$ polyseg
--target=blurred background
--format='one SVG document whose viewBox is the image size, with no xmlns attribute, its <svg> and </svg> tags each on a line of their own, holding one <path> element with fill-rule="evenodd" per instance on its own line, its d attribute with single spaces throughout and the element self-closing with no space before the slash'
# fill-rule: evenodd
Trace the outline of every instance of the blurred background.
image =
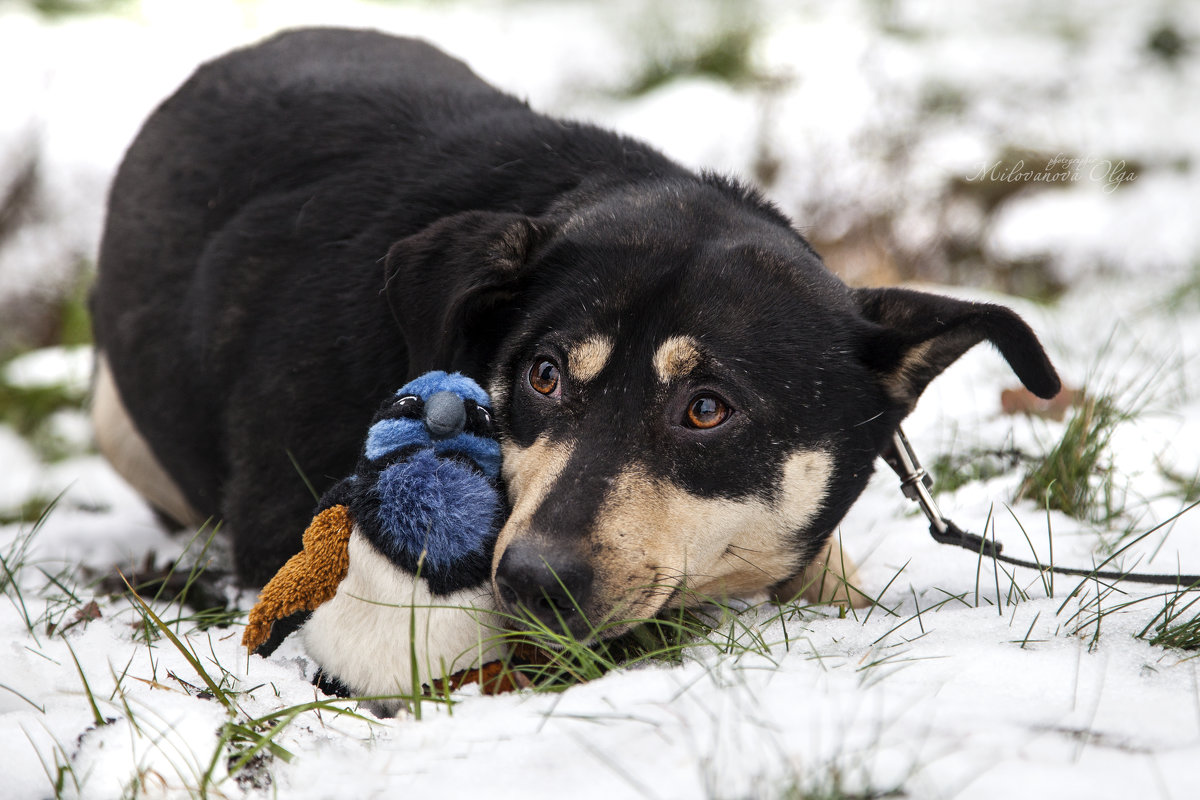
<svg viewBox="0 0 1200 800">
<path fill-rule="evenodd" d="M 99 238 L 108 181 L 143 118 L 202 61 L 286 27 L 315 24 L 357 26 L 422 37 L 467 61 L 481 76 L 551 114 L 585 119 L 643 138 L 686 165 L 738 174 L 764 189 L 824 255 L 829 266 L 851 284 L 939 283 L 1018 295 L 1048 314 L 1075 293 L 1138 294 L 1140 307 L 1183 309 L 1195 320 L 1200 303 L 1200 3 L 1014 0 L 980 2 L 861 0 L 827 3 L 774 0 L 390 0 L 0 0 L 0 424 L 0 434 L 20 436 L 28 461 L 49 462 L 90 448 L 86 422 L 78 410 L 87 389 L 89 332 L 84 303 Z M 31 492 L 11 466 L 0 493 L 0 521 L 20 519 Z M 1088 315 L 1087 303 L 1072 316 L 1082 350 L 1101 348 L 1112 324 Z M 49 346 L 66 346 L 46 367 L 22 354 Z"/>
</svg>

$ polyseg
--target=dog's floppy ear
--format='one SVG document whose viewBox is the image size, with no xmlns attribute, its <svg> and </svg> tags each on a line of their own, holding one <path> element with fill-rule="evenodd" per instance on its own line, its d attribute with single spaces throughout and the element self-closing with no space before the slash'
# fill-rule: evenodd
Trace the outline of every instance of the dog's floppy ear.
<svg viewBox="0 0 1200 800">
<path fill-rule="evenodd" d="M 1024 385 L 1037 396 L 1048 399 L 1060 392 L 1061 381 L 1036 336 L 1026 323 L 1010 309 L 992 304 L 967 302 L 941 296 L 901 289 L 858 289 L 854 294 L 864 317 L 875 325 L 868 334 L 861 355 L 864 362 L 880 375 L 883 386 L 893 401 L 910 410 L 930 381 L 977 343 L 986 340 L 995 345 Z"/>
<path fill-rule="evenodd" d="M 522 214 L 468 211 L 442 218 L 424 229 L 393 244 L 385 261 L 387 299 L 408 346 L 410 373 L 417 374 L 436 369 L 478 370 L 478 354 L 488 350 L 473 345 L 497 337 L 499 322 L 524 275 L 532 251 L 546 236 L 548 227 Z"/>
</svg>

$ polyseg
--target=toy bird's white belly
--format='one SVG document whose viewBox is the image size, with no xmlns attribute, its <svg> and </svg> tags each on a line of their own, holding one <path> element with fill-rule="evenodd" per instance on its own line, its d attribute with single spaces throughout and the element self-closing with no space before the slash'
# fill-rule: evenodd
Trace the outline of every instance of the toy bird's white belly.
<svg viewBox="0 0 1200 800">
<path fill-rule="evenodd" d="M 356 525 L 349 539 L 349 569 L 334 597 L 316 609 L 301 631 L 306 652 L 357 695 L 410 695 L 421 690 L 421 684 L 503 657 L 505 650 L 498 638 L 502 630 L 489 586 L 483 585 L 440 596 L 432 595 L 426 583 L 394 565 L 371 545 Z M 412 655 L 415 650 L 417 675 L 414 681 Z"/>
</svg>

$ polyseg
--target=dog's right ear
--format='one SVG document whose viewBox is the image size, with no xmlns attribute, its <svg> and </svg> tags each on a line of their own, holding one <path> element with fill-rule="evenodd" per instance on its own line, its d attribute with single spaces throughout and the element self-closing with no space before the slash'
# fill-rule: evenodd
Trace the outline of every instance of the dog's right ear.
<svg viewBox="0 0 1200 800">
<path fill-rule="evenodd" d="M 408 347 L 410 373 L 418 374 L 434 369 L 478 371 L 482 357 L 497 341 L 504 316 L 511 311 L 511 302 L 527 272 L 534 249 L 548 237 L 549 226 L 522 214 L 475 211 L 466 211 L 439 220 L 419 232 L 396 242 L 389 250 L 385 264 L 387 299 Z"/>
<path fill-rule="evenodd" d="M 903 289 L 855 289 L 854 294 L 864 318 L 875 324 L 872 331 L 865 339 L 861 357 L 878 375 L 887 394 L 907 414 L 930 381 L 977 343 L 988 340 L 997 348 L 1024 385 L 1040 398 L 1050 399 L 1061 390 L 1060 379 L 1036 336 L 1026 323 L 1010 309 L 993 304 L 968 302 L 948 297 Z"/>
</svg>

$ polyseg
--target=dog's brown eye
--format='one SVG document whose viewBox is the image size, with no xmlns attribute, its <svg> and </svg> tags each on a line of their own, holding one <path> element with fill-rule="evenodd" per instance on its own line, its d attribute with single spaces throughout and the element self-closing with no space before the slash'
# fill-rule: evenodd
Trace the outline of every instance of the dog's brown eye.
<svg viewBox="0 0 1200 800">
<path fill-rule="evenodd" d="M 692 400 L 688 408 L 684 424 L 699 429 L 711 429 L 721 424 L 730 416 L 731 410 L 721 398 L 710 394 L 704 394 L 696 397 Z"/>
<path fill-rule="evenodd" d="M 553 395 L 558 388 L 560 380 L 558 366 L 550 360 L 540 360 L 534 364 L 529 373 L 529 382 L 534 390 L 544 395 Z"/>
</svg>

